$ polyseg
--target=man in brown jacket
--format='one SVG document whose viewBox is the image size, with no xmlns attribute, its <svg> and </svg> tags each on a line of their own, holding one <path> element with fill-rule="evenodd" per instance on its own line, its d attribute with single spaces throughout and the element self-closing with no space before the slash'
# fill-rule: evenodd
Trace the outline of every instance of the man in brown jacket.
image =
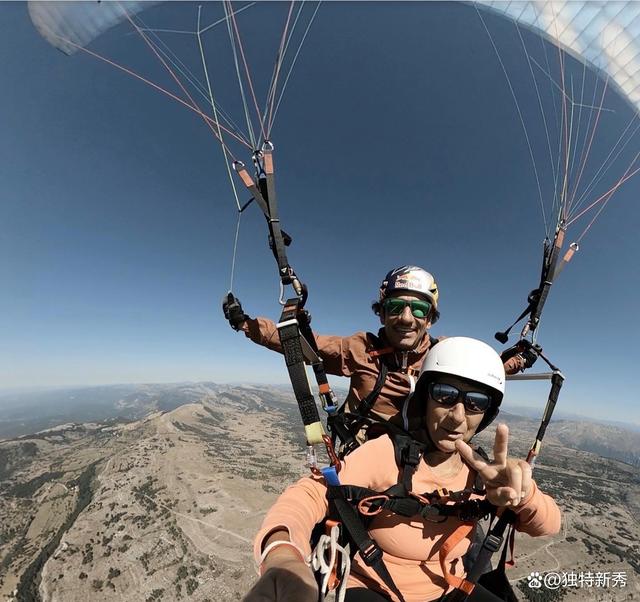
<svg viewBox="0 0 640 602">
<path fill-rule="evenodd" d="M 428 351 L 438 341 L 429 336 L 429 328 L 439 318 L 438 303 L 438 289 L 434 276 L 418 266 L 405 265 L 388 272 L 380 286 L 378 301 L 372 304 L 373 312 L 379 316 L 382 326 L 377 335 L 360 331 L 348 337 L 314 334 L 319 355 L 323 361 L 326 374 L 350 377 L 349 391 L 346 400 L 346 412 L 372 414 L 410 431 L 420 427 L 424 418 L 422 408 L 414 408 L 411 400 L 419 370 Z M 224 314 L 234 329 L 241 330 L 254 342 L 281 353 L 281 348 L 276 323 L 264 317 L 252 319 L 243 312 L 238 300 L 230 296 L 223 305 Z M 517 354 L 505 362 L 506 373 L 515 373 L 528 367 L 535 361 Z M 233 299 L 233 306 L 228 300 Z"/>
</svg>

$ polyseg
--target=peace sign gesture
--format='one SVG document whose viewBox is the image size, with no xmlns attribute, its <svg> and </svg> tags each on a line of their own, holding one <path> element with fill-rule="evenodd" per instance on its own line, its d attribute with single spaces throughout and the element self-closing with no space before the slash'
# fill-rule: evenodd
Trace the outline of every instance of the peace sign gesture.
<svg viewBox="0 0 640 602">
<path fill-rule="evenodd" d="M 488 462 L 479 455 L 466 443 L 461 440 L 455 442 L 456 448 L 465 462 L 479 474 L 485 485 L 487 499 L 496 506 L 500 507 L 507 506 L 512 507 L 519 506 L 528 495 L 532 485 L 532 468 L 525 460 L 507 458 L 509 429 L 506 424 L 499 424 L 496 430 L 493 452 L 494 458 L 493 462 Z"/>
</svg>

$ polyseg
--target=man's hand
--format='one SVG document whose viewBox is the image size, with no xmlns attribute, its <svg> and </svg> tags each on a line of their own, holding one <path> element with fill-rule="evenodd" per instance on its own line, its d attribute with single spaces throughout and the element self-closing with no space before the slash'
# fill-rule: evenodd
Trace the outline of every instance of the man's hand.
<svg viewBox="0 0 640 602">
<path fill-rule="evenodd" d="M 236 331 L 240 330 L 242 326 L 250 317 L 244 313 L 240 302 L 230 291 L 227 296 L 223 298 L 222 308 L 225 317 L 229 322 L 230 326 Z"/>
<path fill-rule="evenodd" d="M 497 507 L 517 507 L 529 495 L 532 485 L 532 477 L 531 466 L 524 460 L 507 458 L 509 429 L 504 423 L 497 426 L 494 444 L 494 462 L 487 462 L 467 444 L 460 440 L 456 441 L 456 448 L 466 463 L 478 472 L 485 485 L 487 499 Z"/>
<path fill-rule="evenodd" d="M 505 366 L 505 370 L 507 374 L 514 374 L 525 370 L 532 367 L 538 358 L 542 349 L 540 346 L 531 343 L 527 340 L 521 340 L 511 347 L 505 350 L 501 354 L 501 358 Z"/>
</svg>

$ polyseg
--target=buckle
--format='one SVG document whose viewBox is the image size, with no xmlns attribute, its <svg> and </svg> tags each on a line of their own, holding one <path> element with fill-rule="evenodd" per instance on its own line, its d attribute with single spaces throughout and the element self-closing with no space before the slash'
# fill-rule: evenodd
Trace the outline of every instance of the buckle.
<svg viewBox="0 0 640 602">
<path fill-rule="evenodd" d="M 487 549 L 494 553 L 501 547 L 504 540 L 503 536 L 497 536 L 490 533 L 483 544 L 483 548 Z"/>
<path fill-rule="evenodd" d="M 423 505 L 418 499 L 410 498 L 396 498 L 391 501 L 391 507 L 394 512 L 405 517 L 411 517 L 420 514 Z"/>
<path fill-rule="evenodd" d="M 382 550 L 373 542 L 371 542 L 367 549 L 360 551 L 361 556 L 367 566 L 371 566 L 381 560 L 383 555 Z"/>
<path fill-rule="evenodd" d="M 433 523 L 438 523 L 445 522 L 448 517 L 438 505 L 432 504 L 434 505 L 428 505 L 423 508 L 420 513 L 423 519 Z"/>
<path fill-rule="evenodd" d="M 422 454 L 422 446 L 417 445 L 412 441 L 403 451 L 403 457 L 404 463 L 410 466 L 416 466 L 419 464 Z"/>
</svg>

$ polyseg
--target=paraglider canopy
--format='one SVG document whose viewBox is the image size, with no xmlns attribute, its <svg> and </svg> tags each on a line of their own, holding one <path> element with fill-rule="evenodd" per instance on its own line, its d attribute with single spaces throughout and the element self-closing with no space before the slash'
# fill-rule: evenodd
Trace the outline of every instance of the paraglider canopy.
<svg viewBox="0 0 640 602">
<path fill-rule="evenodd" d="M 98 0 L 77 2 L 69 1 L 54 2 L 39 0 L 30 0 L 28 4 L 29 14 L 34 25 L 41 35 L 52 45 L 67 55 L 73 54 L 112 27 L 147 8 L 160 4 L 159 0 L 153 1 L 102 2 Z"/>
<path fill-rule="evenodd" d="M 640 4 L 634 1 L 600 0 L 561 2 L 479 0 L 477 4 L 488 8 L 543 36 L 579 60 L 587 63 L 599 71 L 605 79 L 611 79 L 622 95 L 636 110 L 640 110 Z"/>
</svg>

